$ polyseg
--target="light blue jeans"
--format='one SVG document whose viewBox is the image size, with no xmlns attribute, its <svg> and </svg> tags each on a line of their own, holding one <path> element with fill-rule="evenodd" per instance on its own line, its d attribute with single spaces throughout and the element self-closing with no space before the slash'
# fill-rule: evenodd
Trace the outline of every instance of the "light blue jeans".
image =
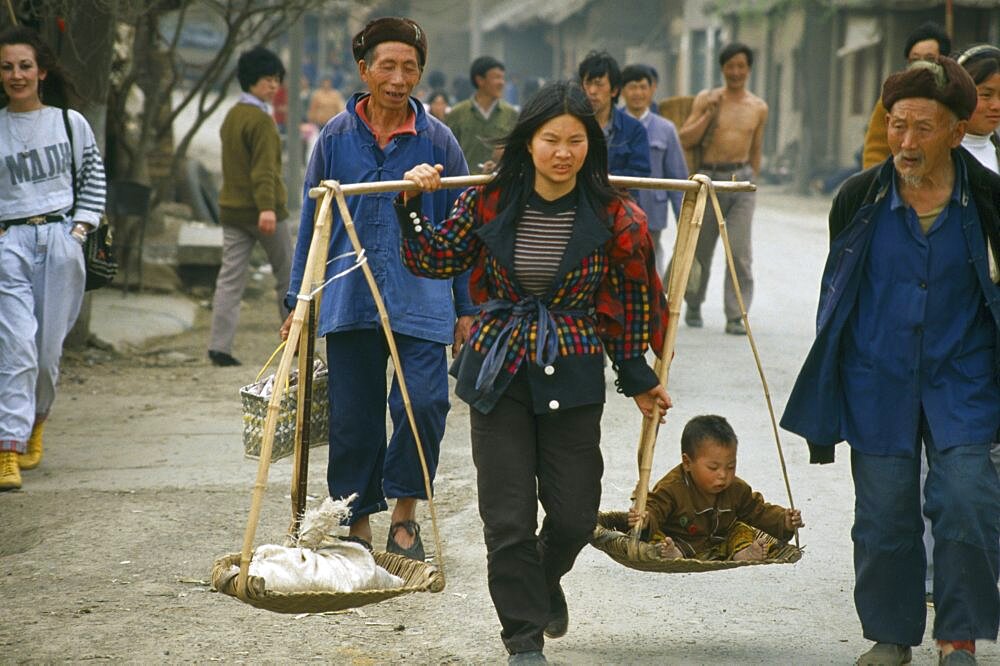
<svg viewBox="0 0 1000 666">
<path fill-rule="evenodd" d="M 0 232 L 0 451 L 24 452 L 34 423 L 45 419 L 54 401 L 63 342 L 79 313 L 84 292 L 85 276 L 84 258 L 81 245 L 70 233 L 72 222 L 65 221 L 38 225 L 17 225 Z"/>
</svg>

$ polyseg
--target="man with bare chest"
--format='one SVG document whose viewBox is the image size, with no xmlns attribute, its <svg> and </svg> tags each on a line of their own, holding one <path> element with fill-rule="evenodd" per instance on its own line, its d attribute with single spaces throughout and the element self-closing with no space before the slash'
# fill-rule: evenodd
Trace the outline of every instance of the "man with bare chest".
<svg viewBox="0 0 1000 666">
<path fill-rule="evenodd" d="M 735 41 L 721 50 L 719 61 L 725 83 L 723 87 L 702 91 L 696 96 L 691 113 L 679 131 L 679 137 L 685 149 L 700 148 L 702 161 L 694 170 L 717 180 L 755 180 L 760 171 L 763 135 L 768 113 L 767 103 L 746 89 L 753 61 L 751 48 Z M 755 192 L 719 193 L 719 199 L 733 253 L 743 302 L 749 310 L 753 292 L 751 224 L 755 203 Z M 686 295 L 687 308 L 684 321 L 691 327 L 702 327 L 701 304 L 705 299 L 712 258 L 719 233 L 714 210 L 710 205 L 706 211 L 695 254 L 696 263 Z M 727 272 L 724 289 L 725 332 L 735 335 L 745 335 L 746 331 L 734 286 Z"/>
</svg>

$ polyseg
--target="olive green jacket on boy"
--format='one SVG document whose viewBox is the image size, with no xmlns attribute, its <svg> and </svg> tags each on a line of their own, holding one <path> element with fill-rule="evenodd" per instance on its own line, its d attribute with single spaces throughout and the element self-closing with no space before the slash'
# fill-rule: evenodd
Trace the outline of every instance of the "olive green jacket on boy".
<svg viewBox="0 0 1000 666">
<path fill-rule="evenodd" d="M 744 481 L 737 476 L 729 487 L 714 497 L 700 492 L 680 464 L 657 482 L 647 498 L 647 514 L 649 518 L 649 534 L 655 539 L 658 534 L 670 537 L 686 557 L 693 557 L 725 542 L 729 531 L 738 521 L 759 529 L 780 540 L 786 540 L 794 536 L 794 531 L 785 529 L 786 508 L 768 503 Z"/>
</svg>

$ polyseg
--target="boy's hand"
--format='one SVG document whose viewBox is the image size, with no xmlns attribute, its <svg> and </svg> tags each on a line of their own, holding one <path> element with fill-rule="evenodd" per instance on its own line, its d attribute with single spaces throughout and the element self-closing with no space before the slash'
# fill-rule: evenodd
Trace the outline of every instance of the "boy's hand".
<svg viewBox="0 0 1000 666">
<path fill-rule="evenodd" d="M 800 509 L 788 509 L 785 513 L 785 527 L 789 530 L 793 530 L 797 528 L 804 527 L 804 522 L 802 521 Z"/>
<path fill-rule="evenodd" d="M 630 529 L 635 527 L 640 521 L 639 515 L 635 507 L 631 507 L 628 512 L 628 526 Z M 643 513 L 640 529 L 645 527 L 648 521 L 648 517 L 645 511 Z"/>
</svg>

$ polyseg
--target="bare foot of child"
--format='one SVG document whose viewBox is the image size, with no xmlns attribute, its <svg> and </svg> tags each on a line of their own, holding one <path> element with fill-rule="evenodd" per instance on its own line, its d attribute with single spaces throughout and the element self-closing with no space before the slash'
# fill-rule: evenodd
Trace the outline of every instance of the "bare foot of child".
<svg viewBox="0 0 1000 666">
<path fill-rule="evenodd" d="M 660 556 L 665 559 L 679 559 L 683 557 L 683 554 L 680 550 L 674 543 L 671 538 L 667 537 L 660 544 Z"/>
<path fill-rule="evenodd" d="M 732 558 L 735 561 L 748 561 L 761 560 L 765 559 L 767 548 L 766 544 L 761 538 L 751 543 L 750 545 L 734 554 Z"/>
</svg>

